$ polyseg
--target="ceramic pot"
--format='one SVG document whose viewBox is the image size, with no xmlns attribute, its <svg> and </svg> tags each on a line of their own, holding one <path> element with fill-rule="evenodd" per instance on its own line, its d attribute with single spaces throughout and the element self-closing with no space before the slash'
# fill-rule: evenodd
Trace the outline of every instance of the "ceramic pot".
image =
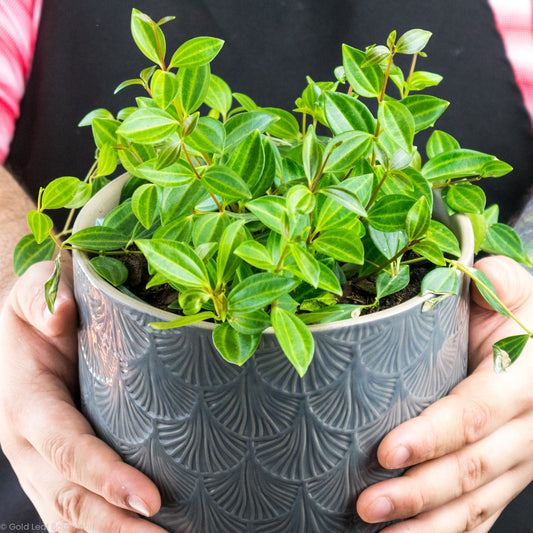
<svg viewBox="0 0 533 533">
<path fill-rule="evenodd" d="M 300 378 L 280 349 L 272 330 L 266 330 L 257 353 L 241 368 L 222 360 L 211 341 L 212 324 L 204 323 L 158 332 L 147 324 L 175 317 L 123 294 L 100 279 L 91 268 L 85 255 L 74 253 L 75 292 L 80 311 L 79 350 L 80 379 L 83 409 L 98 434 L 128 462 L 146 473 L 159 486 L 164 504 L 154 521 L 174 533 L 313 533 L 376 532 L 384 526 L 366 525 L 355 515 L 355 499 L 366 486 L 401 472 L 384 471 L 376 461 L 376 448 L 385 434 L 449 392 L 466 375 L 468 324 L 468 284 L 463 280 L 460 296 L 447 298 L 428 311 L 421 310 L 430 297 L 417 297 L 392 309 L 355 319 L 311 327 L 317 350 L 305 376 Z M 117 204 L 123 180 L 107 185 L 79 214 L 76 230 L 91 225 Z M 463 261 L 470 262 L 473 246 L 471 229 L 463 217 L 450 221 L 464 248 Z"/>
</svg>

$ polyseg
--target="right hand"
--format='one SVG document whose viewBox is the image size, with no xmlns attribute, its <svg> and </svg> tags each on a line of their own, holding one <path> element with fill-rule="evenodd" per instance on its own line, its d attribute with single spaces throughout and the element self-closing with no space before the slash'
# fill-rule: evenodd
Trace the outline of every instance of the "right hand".
<svg viewBox="0 0 533 533">
<path fill-rule="evenodd" d="M 77 387 L 77 311 L 71 288 L 71 265 L 66 263 L 58 292 L 55 313 L 50 315 L 46 307 L 43 287 L 53 268 L 52 263 L 40 263 L 30 268 L 15 284 L 5 302 L 0 319 L 0 443 L 23 488 L 35 506 L 49 531 L 87 531 L 94 533 L 164 533 L 163 529 L 142 519 L 137 515 L 153 516 L 160 507 L 160 496 L 156 487 L 145 475 L 123 462 L 117 454 L 95 435 L 90 425 L 76 407 Z"/>
</svg>

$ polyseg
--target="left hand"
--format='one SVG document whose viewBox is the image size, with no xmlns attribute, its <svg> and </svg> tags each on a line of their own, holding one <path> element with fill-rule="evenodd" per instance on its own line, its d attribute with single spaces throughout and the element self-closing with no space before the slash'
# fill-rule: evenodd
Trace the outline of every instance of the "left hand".
<svg viewBox="0 0 533 533">
<path fill-rule="evenodd" d="M 515 323 L 493 311 L 474 287 L 472 294 L 469 347 L 469 377 L 452 390 L 449 395 L 427 408 L 421 415 L 402 424 L 387 435 L 378 448 L 378 459 L 385 468 L 411 467 L 403 476 L 378 483 L 366 489 L 358 498 L 357 511 L 364 520 L 374 523 L 400 519 L 409 519 L 384 529 L 383 533 L 458 533 L 466 531 L 487 533 L 505 506 L 533 480 L 533 342 L 528 345 L 519 359 L 504 374 L 496 374 L 493 368 L 492 344 L 504 336 L 524 333 Z M 475 266 L 488 275 L 504 303 L 530 328 L 533 324 L 533 277 L 515 262 L 502 256 L 480 260 Z"/>
</svg>

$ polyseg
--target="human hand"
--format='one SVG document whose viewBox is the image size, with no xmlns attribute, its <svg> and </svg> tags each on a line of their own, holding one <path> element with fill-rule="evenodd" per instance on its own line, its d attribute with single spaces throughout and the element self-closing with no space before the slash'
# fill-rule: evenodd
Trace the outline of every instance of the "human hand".
<svg viewBox="0 0 533 533">
<path fill-rule="evenodd" d="M 401 477 L 385 481 L 369 487 L 360 495 L 357 505 L 358 512 L 364 520 L 374 523 L 399 519 L 409 519 L 383 529 L 387 533 L 457 533 L 465 531 L 487 533 L 505 506 L 533 480 L 533 346 L 529 345 L 518 360 L 502 375 L 493 371 L 492 344 L 504 336 L 523 333 L 514 322 L 494 312 L 473 287 L 469 342 L 469 377 L 462 382 L 446 397 L 429 407 L 419 416 L 402 424 L 385 437 L 378 448 L 378 459 L 385 468 L 412 467 Z M 475 266 L 487 274 L 504 302 L 525 323 L 531 325 L 533 314 L 533 277 L 515 262 L 502 256 L 480 260 Z"/>
<path fill-rule="evenodd" d="M 0 319 L 0 443 L 27 494 L 50 531 L 87 531 L 91 533 L 164 533 L 163 529 L 138 517 L 137 513 L 147 516 L 155 514 L 160 506 L 160 496 L 154 484 L 140 472 L 122 462 L 119 456 L 95 436 L 90 425 L 77 409 L 73 398 L 77 398 L 77 312 L 71 289 L 70 263 L 65 266 L 57 297 L 55 315 L 49 313 L 44 302 L 43 285 L 52 272 L 52 263 L 40 263 L 32 267 L 16 282 L 5 303 Z"/>
</svg>

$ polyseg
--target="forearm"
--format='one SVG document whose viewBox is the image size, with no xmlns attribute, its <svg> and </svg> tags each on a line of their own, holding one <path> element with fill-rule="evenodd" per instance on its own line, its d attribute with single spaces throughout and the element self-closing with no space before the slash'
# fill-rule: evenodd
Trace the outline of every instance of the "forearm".
<svg viewBox="0 0 533 533">
<path fill-rule="evenodd" d="M 0 255 L 0 270 L 3 274 L 0 277 L 0 306 L 12 286 L 15 279 L 15 275 L 13 269 L 13 251 L 19 239 L 29 232 L 26 220 L 26 213 L 34 207 L 34 203 L 8 171 L 4 167 L 0 166 L 0 223 L 2 230 L 0 233 L 0 244 L 2 252 Z"/>
</svg>

